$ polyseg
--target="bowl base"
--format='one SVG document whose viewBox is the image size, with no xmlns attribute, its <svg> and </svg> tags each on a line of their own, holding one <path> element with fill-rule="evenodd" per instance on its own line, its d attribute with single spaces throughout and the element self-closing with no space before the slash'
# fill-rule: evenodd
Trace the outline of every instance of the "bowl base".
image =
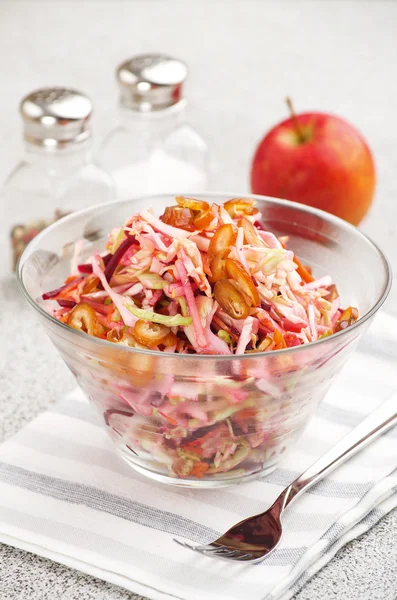
<svg viewBox="0 0 397 600">
<path fill-rule="evenodd" d="M 148 467 L 137 464 L 131 456 L 131 453 L 126 451 L 121 447 L 117 447 L 117 452 L 125 462 L 140 474 L 153 480 L 158 482 L 177 487 L 203 489 L 213 489 L 227 487 L 244 483 L 254 480 L 267 475 L 274 471 L 278 465 L 278 461 L 264 467 L 260 467 L 257 471 L 246 474 L 240 474 L 236 475 L 225 473 L 211 476 L 211 478 L 191 479 L 174 477 L 166 473 L 160 473 Z"/>
</svg>

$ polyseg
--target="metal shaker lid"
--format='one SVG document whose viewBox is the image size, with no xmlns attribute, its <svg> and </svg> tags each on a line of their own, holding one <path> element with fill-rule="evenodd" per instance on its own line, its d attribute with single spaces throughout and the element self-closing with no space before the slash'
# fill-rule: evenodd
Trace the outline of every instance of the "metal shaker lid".
<svg viewBox="0 0 397 600">
<path fill-rule="evenodd" d="M 128 108 L 143 112 L 158 111 L 169 107 L 179 102 L 182 98 L 182 88 L 188 72 L 186 64 L 179 60 L 164 54 L 146 54 L 133 57 L 120 64 L 116 73 L 121 93 L 121 103 Z"/>
<path fill-rule="evenodd" d="M 91 134 L 89 123 L 92 112 L 92 102 L 86 95 L 74 89 L 61 87 L 52 87 L 35 90 L 23 98 L 20 104 L 20 110 L 24 123 L 24 137 L 27 142 L 44 147 L 58 147 L 81 142 L 87 140 Z"/>
</svg>

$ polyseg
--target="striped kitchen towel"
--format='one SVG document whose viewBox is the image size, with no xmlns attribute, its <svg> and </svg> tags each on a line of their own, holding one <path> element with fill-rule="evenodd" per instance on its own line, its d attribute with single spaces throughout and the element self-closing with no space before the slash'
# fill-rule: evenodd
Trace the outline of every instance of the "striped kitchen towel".
<svg viewBox="0 0 397 600">
<path fill-rule="evenodd" d="M 56 404 L 0 447 L 0 541 L 54 560 L 121 586 L 151 599 L 220 600 L 270 600 L 291 598 L 317 570 L 326 564 L 343 544 L 364 532 L 397 505 L 397 430 L 392 430 L 300 498 L 287 510 L 284 521 L 285 532 L 280 546 L 259 565 L 230 564 L 215 558 L 201 557 L 175 544 L 173 537 L 206 544 L 236 522 L 269 506 L 287 484 L 397 389 L 396 363 L 390 358 L 397 353 L 396 319 L 381 314 L 356 353 L 350 360 L 296 446 L 274 473 L 256 481 L 221 490 L 193 490 L 174 488 L 156 483 L 137 474 L 115 454 L 105 432 L 81 392 L 76 391 Z"/>
</svg>

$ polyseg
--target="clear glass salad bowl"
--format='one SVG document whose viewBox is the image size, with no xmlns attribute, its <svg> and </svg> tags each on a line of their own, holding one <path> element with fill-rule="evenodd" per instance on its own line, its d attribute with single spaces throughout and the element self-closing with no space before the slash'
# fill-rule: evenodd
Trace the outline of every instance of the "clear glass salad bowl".
<svg viewBox="0 0 397 600">
<path fill-rule="evenodd" d="M 289 236 L 288 245 L 304 263 L 311 266 L 317 278 L 330 273 L 336 283 L 344 306 L 357 306 L 361 318 L 350 327 L 313 343 L 271 352 L 229 356 L 174 354 L 133 348 L 111 343 L 70 328 L 52 317 L 41 299 L 43 293 L 61 285 L 70 272 L 70 260 L 75 242 L 83 239 L 82 261 L 96 250 L 104 251 L 108 232 L 144 207 L 151 207 L 159 216 L 165 207 L 175 203 L 173 195 L 163 195 L 101 205 L 69 215 L 43 231 L 29 244 L 18 265 L 18 280 L 24 295 L 37 312 L 48 334 L 85 393 L 95 407 L 119 454 L 137 471 L 162 482 L 191 487 L 216 487 L 240 482 L 274 470 L 286 450 L 290 449 L 326 393 L 331 383 L 386 298 L 391 284 L 391 276 L 387 261 L 378 248 L 353 226 L 327 213 L 286 201 L 255 196 L 265 228 L 278 235 Z M 203 200 L 220 204 L 234 195 L 220 193 L 200 194 Z"/>
</svg>

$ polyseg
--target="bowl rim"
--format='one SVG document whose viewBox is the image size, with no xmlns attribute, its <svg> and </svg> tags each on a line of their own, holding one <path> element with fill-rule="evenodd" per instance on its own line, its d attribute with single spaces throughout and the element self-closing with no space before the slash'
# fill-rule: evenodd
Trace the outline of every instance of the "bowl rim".
<svg viewBox="0 0 397 600">
<path fill-rule="evenodd" d="M 97 204 L 81 210 L 73 212 L 48 226 L 37 235 L 33 239 L 24 250 L 18 261 L 16 268 L 16 274 L 18 286 L 28 303 L 44 317 L 62 330 L 87 341 L 87 334 L 69 327 L 44 310 L 28 292 L 22 278 L 22 271 L 25 260 L 25 256 L 29 254 L 30 247 L 35 245 L 50 231 L 56 228 L 62 223 L 78 218 L 83 215 L 113 206 L 145 201 L 151 198 L 162 199 L 184 195 L 190 197 L 203 198 L 207 197 L 252 198 L 261 202 L 270 202 L 274 204 L 293 208 L 301 212 L 317 216 L 359 236 L 372 246 L 381 259 L 385 271 L 386 279 L 385 284 L 376 302 L 364 316 L 359 318 L 354 324 L 330 336 L 302 345 L 264 352 L 225 355 L 217 354 L 181 354 L 124 346 L 123 351 L 142 354 L 187 360 L 246 360 L 268 357 L 276 354 L 295 353 L 342 337 L 348 332 L 350 333 L 372 318 L 384 303 L 390 291 L 392 283 L 392 272 L 390 262 L 378 245 L 370 238 L 356 227 L 343 219 L 320 209 L 288 200 L 248 193 L 232 193 L 218 190 L 214 191 L 180 193 L 154 193 L 137 196 L 129 199 L 113 200 L 103 203 Z M 94 343 L 104 347 L 115 347 L 114 343 L 92 336 L 88 336 Z"/>
</svg>

